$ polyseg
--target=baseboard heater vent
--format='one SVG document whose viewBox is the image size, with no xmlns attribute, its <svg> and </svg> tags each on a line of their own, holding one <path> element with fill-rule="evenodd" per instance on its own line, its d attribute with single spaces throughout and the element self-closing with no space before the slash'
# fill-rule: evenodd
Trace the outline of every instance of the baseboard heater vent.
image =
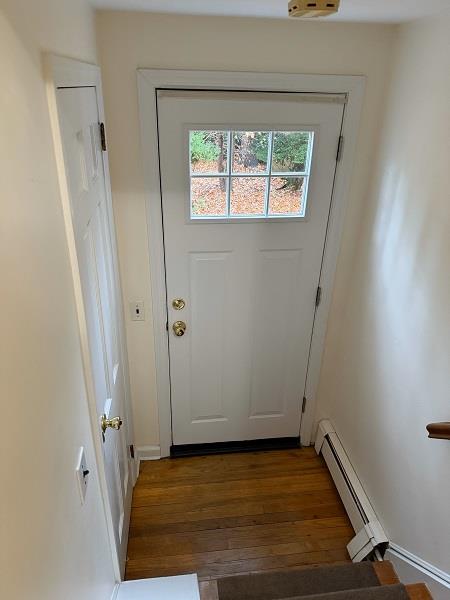
<svg viewBox="0 0 450 600">
<path fill-rule="evenodd" d="M 317 454 L 321 454 L 325 460 L 342 500 L 356 534 L 347 547 L 348 551 L 353 562 L 359 562 L 365 559 L 376 558 L 382 558 L 389 545 L 389 541 L 380 523 L 340 441 L 330 421 L 322 420 L 319 424 L 315 447 Z"/>
</svg>

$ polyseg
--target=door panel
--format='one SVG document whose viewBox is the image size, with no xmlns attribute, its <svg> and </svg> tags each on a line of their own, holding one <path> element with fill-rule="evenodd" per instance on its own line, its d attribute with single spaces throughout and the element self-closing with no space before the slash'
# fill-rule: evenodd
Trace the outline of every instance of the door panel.
<svg viewBox="0 0 450 600">
<path fill-rule="evenodd" d="M 336 154 L 343 114 L 343 104 L 316 96 L 309 101 L 294 95 L 211 92 L 170 92 L 159 92 L 158 116 L 169 328 L 173 441 L 175 445 L 298 436 L 317 290 L 336 165 Z M 186 321 L 186 335 L 174 336 L 171 325 L 178 320 Z M 174 310 L 171 300 L 182 297 L 186 303 L 184 310 Z"/>
<path fill-rule="evenodd" d="M 127 447 L 127 422 L 119 430 L 107 429 L 103 435 L 100 425 L 100 417 L 105 414 L 107 418 L 126 415 L 126 392 L 118 327 L 120 316 L 113 266 L 110 221 L 109 221 L 102 152 L 99 137 L 99 121 L 95 86 L 82 88 L 59 89 L 57 95 L 65 163 L 67 172 L 79 271 L 85 312 L 91 368 L 93 379 L 97 412 L 97 434 L 102 442 L 104 467 L 106 478 L 108 494 L 106 502 L 114 531 L 114 539 L 120 565 L 124 572 L 131 501 L 132 485 L 130 474 L 130 457 Z"/>
<path fill-rule="evenodd" d="M 209 419 L 226 419 L 223 392 L 223 382 L 226 375 L 224 371 L 226 363 L 225 340 L 225 317 L 227 308 L 228 284 L 229 253 L 223 252 L 213 253 L 190 253 L 190 287 L 192 291 L 191 333 L 190 338 L 191 347 L 190 351 L 191 361 L 191 418 L 193 422 L 203 421 Z"/>
<path fill-rule="evenodd" d="M 301 257 L 301 250 L 262 250 L 257 255 L 255 293 L 253 301 L 254 313 L 252 339 L 252 380 L 250 400 L 250 418 L 284 417 L 286 409 L 291 399 L 286 396 L 291 388 L 288 381 L 290 356 L 295 355 L 296 343 L 295 336 L 297 329 L 292 322 L 290 307 L 301 279 L 300 261 Z"/>
</svg>

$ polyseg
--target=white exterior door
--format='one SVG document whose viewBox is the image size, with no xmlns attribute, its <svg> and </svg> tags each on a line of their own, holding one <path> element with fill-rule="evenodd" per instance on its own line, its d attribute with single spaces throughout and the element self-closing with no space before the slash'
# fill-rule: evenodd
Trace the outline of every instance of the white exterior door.
<svg viewBox="0 0 450 600">
<path fill-rule="evenodd" d="M 100 138 L 96 87 L 81 87 L 57 90 L 57 98 L 65 163 L 68 179 L 77 254 L 86 318 L 91 371 L 93 376 L 98 420 L 97 432 L 102 441 L 104 466 L 108 491 L 107 508 L 114 533 L 114 540 L 121 569 L 124 572 L 133 482 L 132 478 L 131 459 L 127 443 L 127 402 L 122 351 L 119 338 L 118 323 L 121 318 L 113 264 L 111 223 L 105 185 L 105 176 Z M 109 427 L 103 432 L 101 422 L 103 416 L 109 419 L 119 416 L 124 424 L 117 430 Z"/>
<path fill-rule="evenodd" d="M 237 441 L 298 436 L 318 285 L 335 173 L 337 152 L 343 115 L 343 97 L 271 93 L 166 91 L 158 91 L 158 119 L 167 289 L 173 445 Z M 179 320 L 184 326 L 172 329 Z"/>
</svg>

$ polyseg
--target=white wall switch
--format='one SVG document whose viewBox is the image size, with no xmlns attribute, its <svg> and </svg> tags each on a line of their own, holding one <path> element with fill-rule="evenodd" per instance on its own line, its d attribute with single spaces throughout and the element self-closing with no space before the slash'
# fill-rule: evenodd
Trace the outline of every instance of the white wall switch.
<svg viewBox="0 0 450 600">
<path fill-rule="evenodd" d="M 130 309 L 131 319 L 134 321 L 144 321 L 145 319 L 145 308 L 143 299 L 138 301 L 134 301 L 130 302 Z"/>
<path fill-rule="evenodd" d="M 76 477 L 80 495 L 81 500 L 81 504 L 84 504 L 85 499 L 86 495 L 89 477 L 89 468 L 88 470 L 84 449 L 82 446 L 79 451 L 76 469 Z"/>
</svg>

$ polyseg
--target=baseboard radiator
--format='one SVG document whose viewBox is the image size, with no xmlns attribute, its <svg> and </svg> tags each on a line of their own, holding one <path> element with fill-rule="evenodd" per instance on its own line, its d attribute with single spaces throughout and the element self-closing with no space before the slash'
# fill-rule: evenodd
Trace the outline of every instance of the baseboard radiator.
<svg viewBox="0 0 450 600">
<path fill-rule="evenodd" d="M 315 445 L 316 453 L 322 455 L 327 465 L 347 512 L 356 534 L 347 547 L 350 556 L 353 562 L 359 562 L 365 559 L 381 559 L 389 545 L 389 541 L 380 523 L 340 441 L 330 421 L 322 420 L 319 424 Z"/>
</svg>

